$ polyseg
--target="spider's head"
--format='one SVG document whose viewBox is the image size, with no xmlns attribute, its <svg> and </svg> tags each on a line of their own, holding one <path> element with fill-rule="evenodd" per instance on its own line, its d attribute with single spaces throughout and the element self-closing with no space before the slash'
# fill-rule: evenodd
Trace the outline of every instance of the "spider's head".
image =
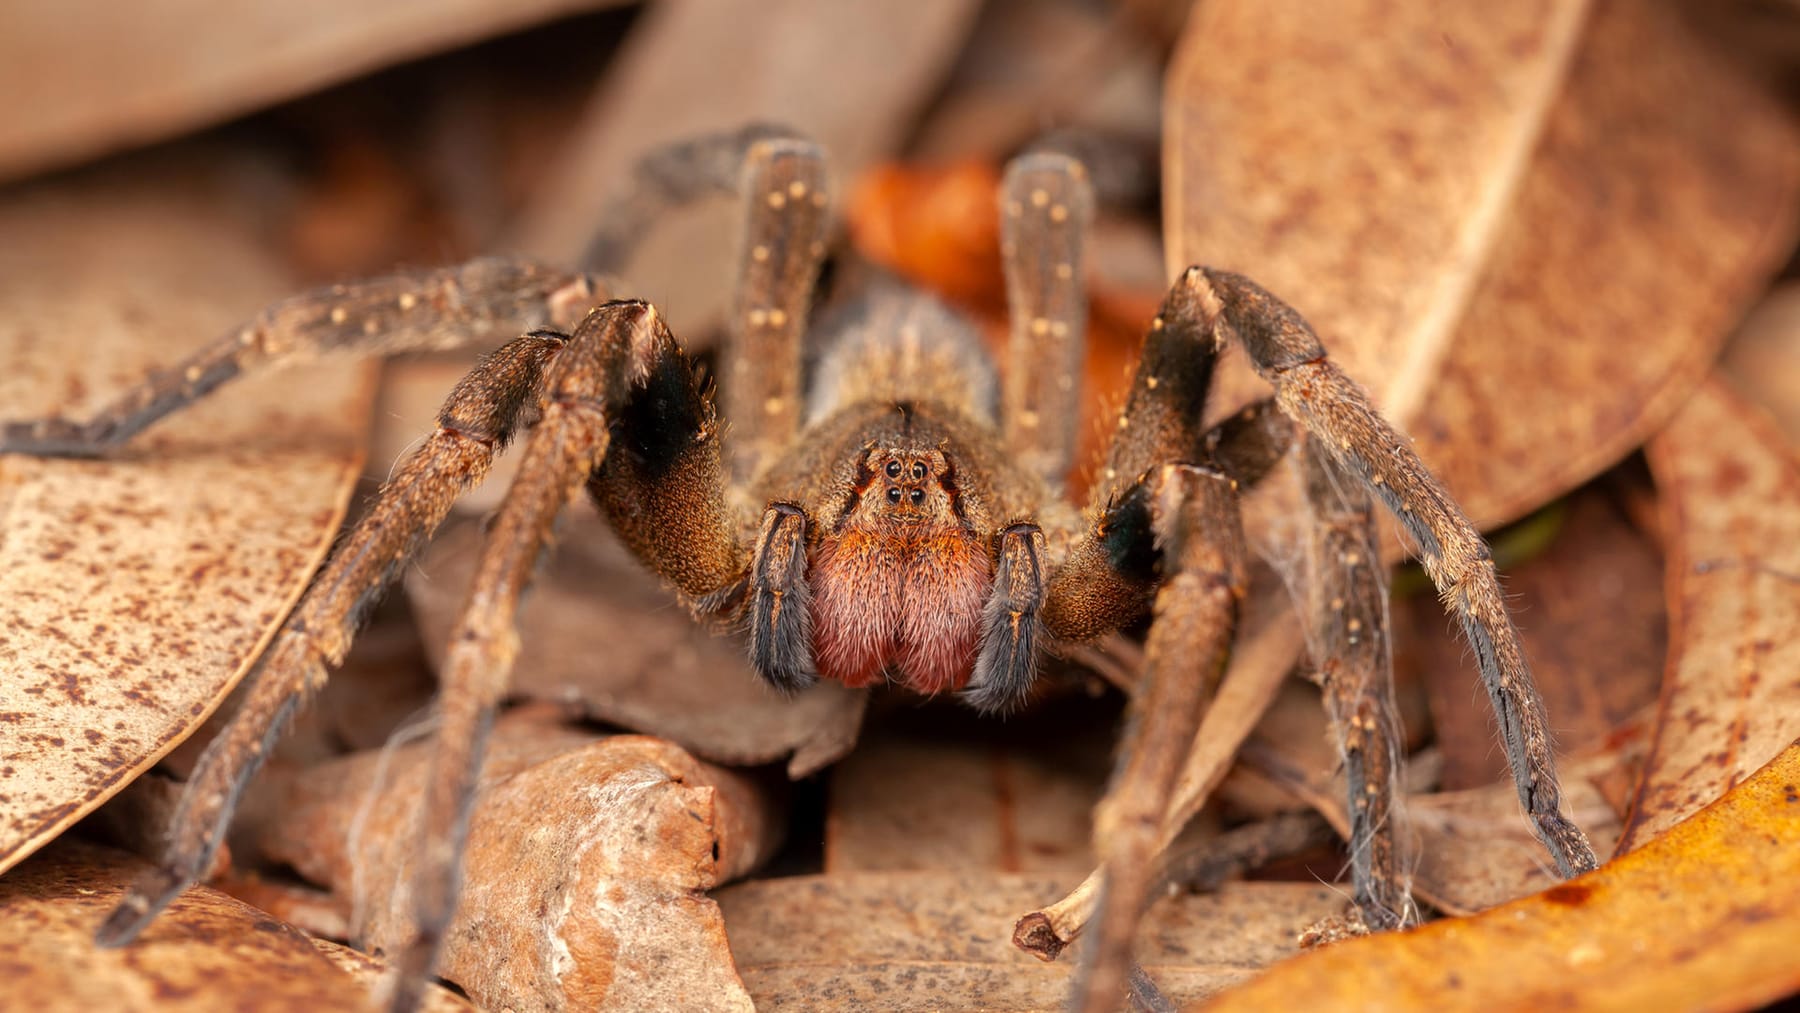
<svg viewBox="0 0 1800 1013">
<path fill-rule="evenodd" d="M 952 464 L 943 450 L 875 445 L 866 449 L 858 472 L 865 479 L 857 485 L 855 505 L 851 508 L 852 522 L 903 524 L 957 523 L 958 505 Z"/>
</svg>

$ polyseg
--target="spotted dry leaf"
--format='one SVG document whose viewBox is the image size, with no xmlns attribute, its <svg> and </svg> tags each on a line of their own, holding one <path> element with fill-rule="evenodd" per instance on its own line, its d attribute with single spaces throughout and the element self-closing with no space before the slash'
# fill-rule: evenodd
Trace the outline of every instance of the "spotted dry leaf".
<svg viewBox="0 0 1800 1013">
<path fill-rule="evenodd" d="M 6 980 L 4 1005 L 11 1009 L 143 1011 L 295 1011 L 375 1009 L 372 992 L 384 969 L 364 956 L 348 957 L 235 899 L 203 886 L 184 892 L 130 949 L 101 950 L 91 942 L 94 929 L 148 864 L 132 855 L 65 839 L 0 879 L 0 975 Z M 441 988 L 428 988 L 426 1009 L 439 1013 L 470 1007 Z"/>
<path fill-rule="evenodd" d="M 1065 890 L 1073 881 L 1028 876 L 946 872 L 894 872 L 781 878 L 739 884 L 718 892 L 738 968 L 759 1010 L 951 1010 L 1028 1011 L 1064 1008 L 1079 962 L 1044 963 L 1013 948 L 1010 938 L 1014 916 L 1035 899 Z M 1298 931 L 1328 915 L 1341 914 L 1344 898 L 1332 887 L 1308 884 L 1232 883 L 1216 894 L 1177 896 L 1153 907 L 1146 918 L 1137 955 L 1153 979 L 1173 1000 L 1191 1002 L 1246 979 L 1270 964 L 1298 952 Z"/>
<path fill-rule="evenodd" d="M 335 0 L 298 6 L 259 0 L 222 6 L 191 0 L 119 7 L 91 2 L 19 1 L 7 4 L 0 33 L 6 58 L 0 60 L 0 162 L 0 176 L 11 177 L 178 134 L 381 67 L 610 2 L 602 0 L 399 0 L 376 9 L 352 0 Z"/>
<path fill-rule="evenodd" d="M 1659 490 L 1667 542 L 1671 654 L 1654 741 L 1620 852 L 1634 850 L 1727 791 L 1800 735 L 1800 461 L 1773 422 L 1717 380 L 1701 388 L 1647 450 Z"/>
<path fill-rule="evenodd" d="M 1759 1008 L 1800 990 L 1800 964 L 1793 959 L 1793 942 L 1800 935 L 1800 745 L 1794 744 L 1719 800 L 1643 847 L 1584 876 L 1471 918 L 1443 920 L 1406 933 L 1382 934 L 1340 943 L 1280 965 L 1248 986 L 1222 995 L 1207 1010 L 1285 1009 L 1300 995 L 1316 1008 L 1401 1010 L 1494 1009 L 1629 1010 L 1666 1009 L 1742 1010 Z"/>
<path fill-rule="evenodd" d="M 439 972 L 485 1007 L 497 1009 L 749 1009 L 749 1001 L 732 966 L 717 907 L 703 891 L 752 867 L 771 853 L 782 820 L 765 794 L 741 776 L 698 762 L 672 744 L 641 736 L 605 737 L 560 726 L 547 714 L 526 710 L 505 715 L 490 740 L 465 854 L 461 902 L 445 937 Z M 330 761 L 267 785 L 253 804 L 270 811 L 255 821 L 258 852 L 331 889 L 351 911 L 350 932 L 374 953 L 398 953 L 410 936 L 409 884 L 420 854 L 415 805 L 423 796 L 431 743 L 424 742 Z"/>
<path fill-rule="evenodd" d="M 840 759 L 855 743 L 868 693 L 826 681 L 790 699 L 773 691 L 753 672 L 742 639 L 704 629 L 625 550 L 586 503 L 571 507 L 559 539 L 519 617 L 520 652 L 513 669 L 512 694 L 571 706 L 585 716 L 672 740 L 709 761 L 751 766 L 785 759 L 791 777 L 804 777 Z M 420 621 L 427 651 L 439 661 L 466 594 L 478 555 L 481 524 L 466 523 L 446 529 L 408 576 L 407 589 Z"/>
<path fill-rule="evenodd" d="M 363 367 L 330 364 L 244 381 L 97 462 L 0 457 L 0 832 L 0 870 L 8 867 L 90 811 L 189 734 L 224 698 L 299 594 L 335 533 L 358 469 L 371 385 Z M 61 412 L 82 416 L 155 365 L 166 364 L 249 316 L 289 287 L 244 217 L 228 214 L 219 175 L 192 161 L 177 165 L 138 163 L 132 171 L 16 191 L 0 208 L 0 412 L 13 419 Z"/>
<path fill-rule="evenodd" d="M 1291 302 L 1318 327 L 1333 355 L 1419 443 L 1417 448 L 1479 525 L 1505 522 L 1595 474 L 1647 437 L 1699 380 L 1736 315 L 1792 245 L 1800 144 L 1786 110 L 1688 29 L 1674 5 L 1637 0 L 1559 0 L 1443 7 L 1377 0 L 1314 7 L 1225 0 L 1198 5 L 1171 70 L 1166 111 L 1166 205 L 1171 264 L 1206 262 L 1246 272 Z M 1221 413 L 1263 390 L 1241 362 L 1222 373 Z"/>
</svg>

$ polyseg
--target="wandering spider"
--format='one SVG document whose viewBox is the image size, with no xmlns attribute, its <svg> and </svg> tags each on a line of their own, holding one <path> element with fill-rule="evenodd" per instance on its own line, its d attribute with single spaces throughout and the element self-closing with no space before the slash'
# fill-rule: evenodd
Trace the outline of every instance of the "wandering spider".
<svg viewBox="0 0 1800 1013">
<path fill-rule="evenodd" d="M 404 955 L 399 1006 L 411 1005 L 457 902 L 459 855 L 483 745 L 517 650 L 513 613 L 557 514 L 583 484 L 642 564 L 664 577 L 698 615 L 742 626 L 756 672 L 789 693 L 824 677 L 858 687 L 887 679 L 924 694 L 955 692 L 980 711 L 1007 712 L 1028 698 L 1043 654 L 1152 618 L 1134 727 L 1095 829 L 1106 882 L 1086 988 L 1090 1005 L 1117 1002 L 1133 924 L 1148 894 L 1174 772 L 1149 743 L 1185 745 L 1226 658 L 1246 577 L 1238 498 L 1298 440 L 1317 536 L 1312 638 L 1349 778 L 1355 904 L 1371 926 L 1394 926 L 1408 908 L 1392 845 L 1392 729 L 1377 705 L 1387 661 L 1379 561 L 1371 550 L 1369 492 L 1395 513 L 1474 648 L 1526 814 L 1565 876 L 1597 864 L 1583 833 L 1564 817 L 1544 715 L 1482 539 L 1358 385 L 1342 375 L 1299 314 L 1243 276 L 1197 266 L 1181 274 L 1149 328 L 1136 376 L 1085 508 L 1060 494 L 1074 454 L 1085 310 L 1080 253 L 1094 198 L 1080 163 L 1049 151 L 1023 155 L 1007 171 L 1000 200 L 1012 325 L 1003 384 L 967 324 L 925 295 L 882 282 L 810 332 L 805 325 L 830 226 L 825 160 L 814 144 L 761 127 L 664 150 L 642 164 L 636 192 L 588 258 L 611 263 L 658 206 L 720 189 L 740 193 L 748 217 L 719 389 L 730 439 L 688 359 L 650 304 L 614 298 L 612 281 L 508 258 L 330 287 L 281 302 L 171 370 L 154 374 L 86 423 L 54 419 L 6 424 L 0 451 L 95 455 L 252 368 L 329 349 L 381 354 L 484 343 L 499 344 L 450 393 L 433 434 L 405 460 L 326 563 L 248 678 L 245 701 L 193 772 L 158 870 L 134 887 L 97 933 L 102 945 L 125 946 L 209 864 L 242 791 L 288 720 L 343 659 L 363 613 L 513 437 L 527 433 L 520 472 L 495 516 L 443 668 L 436 753 L 422 821 L 425 853 L 413 891 L 420 941 Z M 1237 342 L 1276 395 L 1209 429 L 1201 421 L 1216 357 L 1227 342 Z"/>
</svg>

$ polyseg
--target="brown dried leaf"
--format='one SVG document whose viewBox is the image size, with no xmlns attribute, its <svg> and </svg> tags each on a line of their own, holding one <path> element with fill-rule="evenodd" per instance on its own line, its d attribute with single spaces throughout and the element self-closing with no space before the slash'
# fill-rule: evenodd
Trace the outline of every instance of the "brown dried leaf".
<svg viewBox="0 0 1800 1013">
<path fill-rule="evenodd" d="M 0 735 L 8 786 L 0 798 L 0 870 L 8 867 L 90 811 L 189 734 L 226 695 L 298 595 L 331 541 L 358 471 L 371 387 L 365 368 L 334 363 L 245 381 L 166 422 L 105 461 L 0 458 Z M 220 176 L 191 160 L 22 190 L 0 208 L 0 410 L 13 419 L 61 412 L 81 416 L 156 365 L 164 365 L 284 294 L 285 282 L 242 215 L 233 217 L 220 200 Z"/>
<path fill-rule="evenodd" d="M 1668 583 L 1672 650 L 1654 741 L 1620 852 L 1630 852 L 1723 794 L 1800 735 L 1800 462 L 1772 422 L 1722 383 L 1704 385 L 1647 449 L 1661 495 L 1669 560 Z"/>
<path fill-rule="evenodd" d="M 1370 388 L 1391 419 L 1408 419 L 1446 347 L 1512 201 L 1580 33 L 1585 0 L 1551 0 L 1438 8 L 1374 0 L 1313 7 L 1226 0 L 1198 5 L 1171 68 L 1166 104 L 1166 216 L 1171 270 L 1205 262 L 1245 273 L 1294 303 L 1312 321 L 1343 368 Z M 1247 369 L 1221 376 L 1219 411 L 1263 394 Z"/>
<path fill-rule="evenodd" d="M 948 715 L 933 711 L 903 728 L 887 727 L 865 739 L 831 774 L 825 848 L 825 872 L 832 876 L 879 871 L 989 871 L 1051 877 L 1083 876 L 1095 865 L 1091 844 L 1092 812 L 1110 773 L 1116 721 L 1097 717 L 1091 701 L 1047 715 L 1044 707 L 998 726 L 954 735 L 961 722 L 953 719 L 951 730 L 941 727 Z"/>
<path fill-rule="evenodd" d="M 980 5 L 972 0 L 868 0 L 844 5 L 785 0 L 723 5 L 706 0 L 666 0 L 647 9 L 620 51 L 584 122 L 573 129 L 571 149 L 524 219 L 520 236 L 512 245 L 564 263 L 580 255 L 609 192 L 604 184 L 624 180 L 634 159 L 660 144 L 710 131 L 735 130 L 750 122 L 778 122 L 799 129 L 825 146 L 839 182 L 895 151 L 917 111 L 928 101 L 953 61 Z M 671 218 L 650 236 L 627 272 L 638 294 L 659 303 L 678 334 L 696 335 L 723 320 L 729 259 L 735 248 L 740 213 L 731 201 Z"/>
<path fill-rule="evenodd" d="M 495 725 L 465 852 L 463 889 L 457 914 L 447 931 L 439 971 L 489 1008 L 724 1009 L 750 1006 L 730 961 L 717 906 L 703 894 L 719 881 L 743 873 L 769 854 L 781 823 L 769 800 L 743 777 L 696 761 L 671 744 L 636 735 L 600 739 L 527 710 L 512 712 Z M 256 804 L 274 810 L 274 820 L 259 820 L 258 850 L 324 885 L 353 906 L 352 933 L 377 954 L 398 952 L 410 936 L 409 885 L 420 853 L 416 817 L 430 754 L 429 742 L 324 763 L 263 791 Z"/>
<path fill-rule="evenodd" d="M 1800 990 L 1800 967 L 1793 959 L 1793 942 L 1800 934 L 1800 751 L 1798 742 L 1722 799 L 1642 848 L 1580 878 L 1472 918 L 1440 921 L 1406 933 L 1381 934 L 1335 945 L 1283 964 L 1244 988 L 1225 994 L 1209 1010 L 1284 1009 L 1299 995 L 1318 1008 L 1438 1011 L 1443 1008 L 1612 1010 L 1679 1009 L 1735 1010 L 1757 1008 Z"/>
<path fill-rule="evenodd" d="M 1662 560 L 1655 542 L 1633 526 L 1604 489 L 1589 487 L 1555 508 L 1557 515 L 1525 522 L 1557 526 L 1551 543 L 1541 552 L 1504 570 L 1505 590 L 1554 728 L 1557 749 L 1574 755 L 1600 746 L 1623 724 L 1656 699 L 1662 679 L 1668 640 L 1666 610 L 1661 589 Z M 1436 596 L 1423 590 L 1394 604 L 1396 667 L 1415 671 L 1430 693 L 1432 719 L 1444 764 L 1441 788 L 1446 791 L 1483 786 L 1511 777 L 1495 734 L 1493 711 L 1480 687 L 1480 676 L 1465 643 L 1454 633 Z"/>
<path fill-rule="evenodd" d="M 0 879 L 0 974 L 5 977 L 8 1008 L 46 1010 L 166 1011 L 372 1009 L 371 990 L 383 968 L 360 956 L 351 975 L 344 959 L 323 944 L 243 903 L 203 886 L 185 892 L 153 923 L 134 947 L 103 951 L 92 944 L 92 931 L 122 895 L 126 884 L 143 872 L 147 863 L 130 855 L 82 843 L 65 840 Z M 427 1008 L 436 1012 L 470 1008 L 443 989 L 434 987 L 427 991 Z"/>
<path fill-rule="evenodd" d="M 1652 431 L 1699 380 L 1737 310 L 1785 254 L 1793 234 L 1800 145 L 1787 112 L 1689 31 L 1672 4 L 1604 0 L 1586 18 L 1581 0 L 1442 8 L 1371 0 L 1316 9 L 1228 1 L 1201 5 L 1172 72 L 1167 113 L 1171 263 L 1212 262 L 1242 270 L 1291 300 L 1313 321 L 1339 360 L 1418 441 L 1418 450 L 1480 525 L 1510 520 L 1610 465 Z M 1225 412 L 1260 390 L 1240 365 L 1214 408 Z"/>
<path fill-rule="evenodd" d="M 790 776 L 803 777 L 835 762 L 854 746 L 868 693 L 825 682 L 790 699 L 773 692 L 755 675 L 741 641 L 700 627 L 622 548 L 601 519 L 586 504 L 572 508 L 565 529 L 519 618 L 521 647 L 512 682 L 513 695 L 575 706 L 586 716 L 672 740 L 700 756 L 723 764 L 756 765 L 786 758 Z M 481 525 L 466 523 L 447 527 L 408 577 L 407 588 L 418 614 L 428 652 L 438 661 L 467 591 L 478 553 Z"/>
<path fill-rule="evenodd" d="M 1075 961 L 1047 964 L 1015 950 L 1010 942 L 1013 913 L 1070 882 L 1024 876 L 944 873 L 861 873 L 848 876 L 794 877 L 737 884 L 718 892 L 739 970 L 759 1009 L 926 1011 L 944 1009 L 1043 1010 L 1063 1007 L 1076 970 Z M 1149 974 L 1172 999 L 1191 1002 L 1243 980 L 1263 967 L 1298 952 L 1297 934 L 1304 926 L 1342 910 L 1343 896 L 1329 887 L 1298 884 L 1230 884 L 1216 894 L 1176 896 L 1150 909 L 1137 953 Z"/>
<path fill-rule="evenodd" d="M 1732 383 L 1775 417 L 1791 445 L 1800 445 L 1800 285 L 1791 282 L 1771 291 L 1742 323 L 1725 350 L 1720 366 Z"/>
<path fill-rule="evenodd" d="M 395 0 L 376 8 L 350 0 L 294 5 L 263 1 L 220 5 L 194 0 L 128 5 L 17 0 L 6 5 L 0 23 L 0 123 L 0 176 L 11 177 L 178 134 L 381 67 L 617 0 Z"/>
</svg>

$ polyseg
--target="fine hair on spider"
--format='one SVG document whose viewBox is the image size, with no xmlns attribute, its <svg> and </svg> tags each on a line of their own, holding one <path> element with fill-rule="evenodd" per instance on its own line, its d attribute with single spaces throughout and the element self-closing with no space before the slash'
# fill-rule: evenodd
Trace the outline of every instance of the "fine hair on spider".
<svg viewBox="0 0 1800 1013">
<path fill-rule="evenodd" d="M 633 554 L 701 616 L 742 626 L 756 672 L 787 693 L 822 679 L 959 695 L 978 710 L 1004 713 L 1028 700 L 1046 650 L 1090 641 L 1150 617 L 1143 675 L 1112 784 L 1096 812 L 1095 843 L 1105 876 L 1078 994 L 1083 1008 L 1111 1008 L 1133 981 L 1129 942 L 1153 886 L 1175 774 L 1224 666 L 1247 579 L 1238 497 L 1298 443 L 1311 507 L 1309 642 L 1349 781 L 1354 904 L 1371 927 L 1398 925 L 1410 904 L 1393 842 L 1399 740 L 1388 693 L 1386 590 L 1370 524 L 1373 500 L 1394 513 L 1473 647 L 1527 818 L 1565 876 L 1597 864 L 1583 833 L 1564 816 L 1546 722 L 1482 537 L 1293 309 L 1242 275 L 1198 266 L 1181 273 L 1148 329 L 1136 375 L 1086 502 L 1063 495 L 1075 448 L 1086 313 L 1081 254 L 1095 199 L 1081 163 L 1049 150 L 1028 151 L 1007 169 L 998 199 L 1011 325 L 1003 372 L 984 353 L 967 323 L 930 297 L 893 282 L 870 285 L 829 321 L 808 330 L 814 288 L 830 237 L 829 179 L 819 147 L 782 129 L 756 127 L 664 148 L 643 160 L 589 252 L 589 267 L 613 267 L 664 207 L 713 192 L 737 193 L 746 218 L 715 405 L 659 313 L 606 277 L 504 257 L 332 286 L 283 300 L 167 371 L 154 374 L 87 421 L 48 419 L 6 424 L 0 451 L 53 455 L 96 455 L 249 370 L 328 350 L 374 355 L 474 345 L 495 347 L 448 395 L 433 431 L 399 466 L 326 562 L 246 679 L 243 704 L 199 760 L 173 822 L 165 855 L 97 930 L 102 945 L 125 946 L 209 865 L 243 789 L 294 713 L 343 659 L 363 613 L 515 437 L 522 466 L 493 519 L 440 674 L 436 737 L 412 897 L 418 941 L 400 956 L 396 1007 L 413 1007 L 457 904 L 461 852 L 486 735 L 511 674 L 517 604 L 559 510 L 585 488 Z M 1211 428 L 1201 423 L 1217 355 L 1236 342 L 1275 394 Z"/>
</svg>

